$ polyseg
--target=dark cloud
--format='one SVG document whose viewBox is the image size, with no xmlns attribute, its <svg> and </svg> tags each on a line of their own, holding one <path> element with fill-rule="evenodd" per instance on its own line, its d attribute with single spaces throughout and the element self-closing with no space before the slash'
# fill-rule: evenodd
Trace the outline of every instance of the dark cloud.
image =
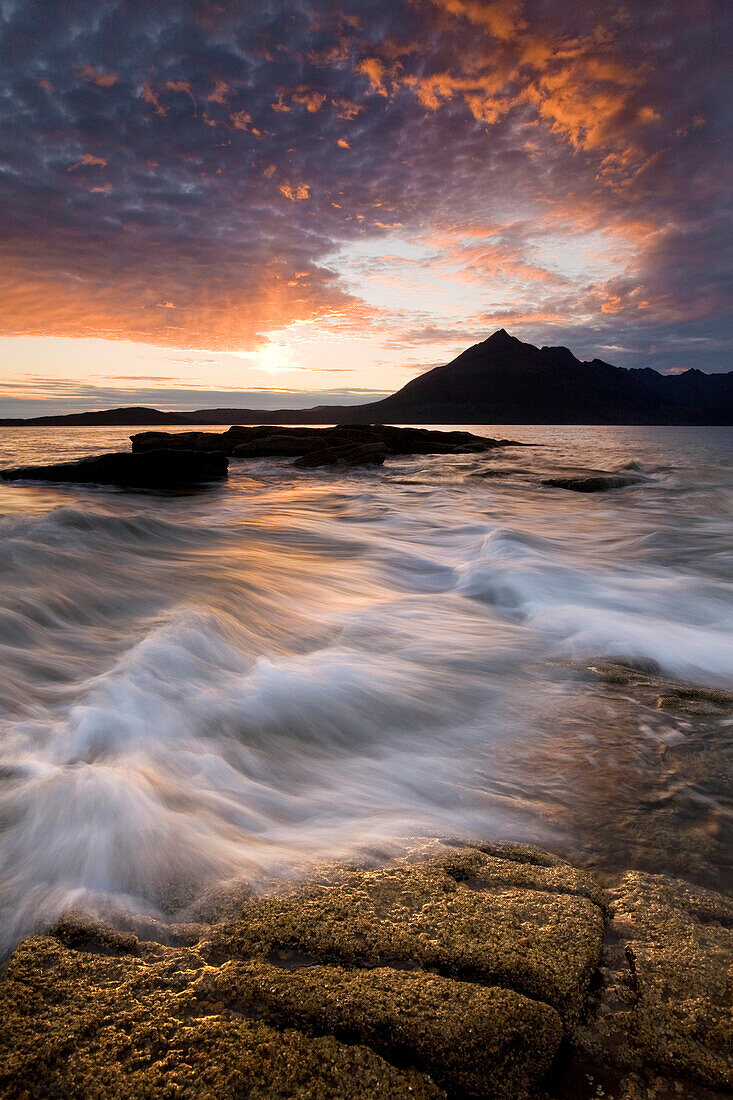
<svg viewBox="0 0 733 1100">
<path fill-rule="evenodd" d="M 362 0 L 338 5 L 327 0 L 141 2 L 130 0 L 6 0 L 2 12 L 4 126 L 0 141 L 0 330 L 5 334 L 102 335 L 194 348 L 247 348 L 293 320 L 313 320 L 346 331 L 383 333 L 388 346 L 417 348 L 432 335 L 459 340 L 500 324 L 536 341 L 568 343 L 581 355 L 619 347 L 614 361 L 670 367 L 683 362 L 716 370 L 729 366 L 730 247 L 727 146 L 730 104 L 723 46 L 730 38 L 731 8 L 715 0 L 650 0 L 646 4 L 528 0 Z M 382 236 L 386 255 L 393 234 L 422 245 L 412 262 L 413 306 L 376 303 L 333 257 Z M 467 290 L 466 316 L 420 305 L 421 270 Z M 362 273 L 374 279 L 379 263 Z"/>
</svg>

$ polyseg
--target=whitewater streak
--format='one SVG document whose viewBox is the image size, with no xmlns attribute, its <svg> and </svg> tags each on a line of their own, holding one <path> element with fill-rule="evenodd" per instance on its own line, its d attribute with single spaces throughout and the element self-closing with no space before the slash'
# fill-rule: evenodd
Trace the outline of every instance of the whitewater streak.
<svg viewBox="0 0 733 1100">
<path fill-rule="evenodd" d="M 0 952 L 71 905 L 165 919 L 195 919 L 210 892 L 244 879 L 256 888 L 276 876 L 299 873 L 313 858 L 393 850 L 411 836 L 453 833 L 535 840 L 604 855 L 578 807 L 598 795 L 598 770 L 622 789 L 629 770 L 650 767 L 647 749 L 694 735 L 693 726 L 572 679 L 577 662 L 621 656 L 670 677 L 724 688 L 733 682 L 733 490 L 730 429 L 526 429 L 516 433 L 543 446 L 480 455 L 391 460 L 379 472 L 295 472 L 284 462 L 233 462 L 229 484 L 206 493 L 164 496 L 57 487 L 3 487 L 0 499 L 0 930 Z M 7 464 L 112 448 L 125 433 L 85 428 L 82 435 L 17 429 L 4 433 Z M 585 466 L 617 468 L 633 461 L 643 480 L 636 486 L 593 499 L 543 486 L 542 476 Z M 730 816 L 726 795 L 697 774 L 684 778 L 690 798 Z M 613 823 L 612 798 L 628 813 L 628 796 L 618 789 L 597 812 Z M 598 749 L 601 713 L 612 745 Z"/>
</svg>

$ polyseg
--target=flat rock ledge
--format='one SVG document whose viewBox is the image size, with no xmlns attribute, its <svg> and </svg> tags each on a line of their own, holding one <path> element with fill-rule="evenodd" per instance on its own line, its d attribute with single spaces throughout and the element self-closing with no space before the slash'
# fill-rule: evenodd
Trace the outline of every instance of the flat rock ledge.
<svg viewBox="0 0 733 1100">
<path fill-rule="evenodd" d="M 462 431 L 444 431 L 419 428 L 404 428 L 387 425 L 365 425 L 316 428 L 268 425 L 255 427 L 235 425 L 222 433 L 204 432 L 166 433 L 155 430 L 131 435 L 132 451 L 138 453 L 163 447 L 223 453 L 234 459 L 295 458 L 293 465 L 308 468 L 331 466 L 355 466 L 382 465 L 388 456 L 402 455 L 484 453 L 500 446 L 513 445 L 512 441 L 490 439 Z"/>
<path fill-rule="evenodd" d="M 308 882 L 273 895 L 242 900 L 218 923 L 168 927 L 167 946 L 70 912 L 47 934 L 29 938 L 11 955 L 0 985 L 0 1096 L 21 1098 L 92 1097 L 425 1098 L 617 1097 L 621 1099 L 722 1096 L 733 1082 L 732 981 L 733 901 L 659 876 L 628 873 L 605 892 L 592 875 L 534 847 L 431 843 L 386 867 L 368 870 L 344 865 L 322 868 Z"/>
<path fill-rule="evenodd" d="M 83 458 L 73 462 L 12 468 L 0 471 L 0 478 L 7 481 L 24 480 L 106 485 L 130 488 L 170 488 L 200 484 L 225 478 L 228 471 L 227 455 L 177 449 L 151 449 L 144 454 L 124 452 L 115 452 Z"/>
</svg>

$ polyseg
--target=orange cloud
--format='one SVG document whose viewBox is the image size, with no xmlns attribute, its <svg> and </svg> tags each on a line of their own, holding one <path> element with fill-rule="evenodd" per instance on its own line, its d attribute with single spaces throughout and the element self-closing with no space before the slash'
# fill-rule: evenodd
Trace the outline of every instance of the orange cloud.
<svg viewBox="0 0 733 1100">
<path fill-rule="evenodd" d="M 367 77 L 373 91 L 382 96 L 387 97 L 388 93 L 384 83 L 384 79 L 387 71 L 386 67 L 382 61 L 375 57 L 370 57 L 360 62 L 358 66 L 358 71 Z"/>
<path fill-rule="evenodd" d="M 229 93 L 229 85 L 222 79 L 216 78 L 212 92 L 207 97 L 207 101 L 213 103 L 222 105 L 226 103 Z"/>
<path fill-rule="evenodd" d="M 198 107 L 190 83 L 184 80 L 169 80 L 164 85 L 165 90 L 174 93 L 184 94 L 188 96 L 195 107 Z"/>
<path fill-rule="evenodd" d="M 387 97 L 387 80 L 395 87 L 409 88 L 424 108 L 434 113 L 445 103 L 459 96 L 476 120 L 492 126 L 514 110 L 531 107 L 550 132 L 566 139 L 575 149 L 591 151 L 605 149 L 620 159 L 605 164 L 603 181 L 611 184 L 637 170 L 644 157 L 635 131 L 659 118 L 651 106 L 634 104 L 645 79 L 644 65 L 630 64 L 620 55 L 612 28 L 597 25 L 584 37 L 573 38 L 540 30 L 523 17 L 523 0 L 432 0 L 443 20 L 442 68 L 431 74 L 429 62 L 415 72 L 409 61 L 417 46 L 412 42 L 400 47 L 385 41 L 377 52 L 357 64 L 357 71 L 368 78 L 372 91 Z M 470 49 L 457 25 L 464 21 L 489 31 L 484 37 L 474 32 Z"/>
<path fill-rule="evenodd" d="M 351 147 L 349 141 L 343 138 L 338 138 L 337 145 L 345 149 L 349 149 Z"/>
<path fill-rule="evenodd" d="M 331 277 L 292 278 L 293 267 L 277 258 L 260 267 L 257 280 L 238 290 L 236 284 L 212 283 L 208 293 L 199 286 L 178 285 L 173 301 L 160 292 L 179 278 L 170 257 L 160 254 L 146 259 L 143 279 L 139 270 L 121 271 L 113 282 L 80 269 L 72 275 L 48 275 L 0 245 L 0 331 L 5 335 L 97 336 L 170 346 L 217 350 L 239 350 L 256 346 L 267 332 L 295 323 L 352 325 L 361 328 L 372 309 L 343 292 Z"/>
<path fill-rule="evenodd" d="M 118 81 L 118 76 L 112 73 L 102 71 L 89 64 L 81 65 L 79 70 L 84 77 L 99 87 L 106 88 L 114 86 Z"/>
<path fill-rule="evenodd" d="M 150 82 L 145 80 L 141 93 L 141 98 L 146 102 L 153 106 L 157 115 L 164 117 L 168 114 L 167 109 L 161 104 L 159 99 Z"/>
<path fill-rule="evenodd" d="M 338 109 L 338 118 L 345 120 L 352 120 L 357 117 L 360 112 L 364 110 L 363 106 L 347 99 L 339 98 L 335 98 L 331 101 Z"/>
<path fill-rule="evenodd" d="M 327 97 L 324 93 L 309 89 L 310 90 L 297 90 L 292 93 L 292 97 L 293 101 L 305 106 L 309 113 L 315 113 L 320 110 Z"/>
<path fill-rule="evenodd" d="M 251 128 L 252 119 L 248 112 L 244 110 L 241 110 L 230 114 L 230 120 L 235 129 L 242 130 L 247 130 Z"/>
<path fill-rule="evenodd" d="M 302 201 L 310 198 L 310 185 L 306 183 L 301 183 L 294 185 L 288 182 L 284 182 L 279 188 L 280 192 L 287 198 L 292 201 Z"/>
<path fill-rule="evenodd" d="M 502 40 L 509 40 L 520 30 L 524 29 L 527 24 L 519 15 L 523 7 L 522 0 L 493 0 L 489 3 L 484 0 L 434 0 L 437 6 L 449 13 L 464 18 L 477 25 L 486 27 L 495 38 Z"/>
<path fill-rule="evenodd" d="M 83 166 L 94 166 L 105 167 L 109 164 L 106 159 L 90 154 L 85 154 L 82 158 L 70 166 L 67 171 L 72 172 Z"/>
</svg>

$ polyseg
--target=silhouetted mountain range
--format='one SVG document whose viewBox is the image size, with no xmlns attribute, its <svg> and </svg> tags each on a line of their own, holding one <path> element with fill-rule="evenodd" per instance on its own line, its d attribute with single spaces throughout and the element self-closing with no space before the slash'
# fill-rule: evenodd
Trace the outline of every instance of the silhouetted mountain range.
<svg viewBox="0 0 733 1100">
<path fill-rule="evenodd" d="M 448 363 L 420 375 L 394 394 L 379 401 L 353 406 L 318 406 L 308 409 L 261 410 L 222 408 L 173 413 L 138 407 L 28 419 L 0 420 L 0 425 L 152 425 L 305 423 L 530 424 L 698 424 L 733 425 L 733 372 L 709 375 L 693 368 L 677 375 L 662 375 L 650 368 L 625 370 L 598 359 L 579 361 L 566 347 L 537 347 L 514 338 L 502 329 Z"/>
</svg>

